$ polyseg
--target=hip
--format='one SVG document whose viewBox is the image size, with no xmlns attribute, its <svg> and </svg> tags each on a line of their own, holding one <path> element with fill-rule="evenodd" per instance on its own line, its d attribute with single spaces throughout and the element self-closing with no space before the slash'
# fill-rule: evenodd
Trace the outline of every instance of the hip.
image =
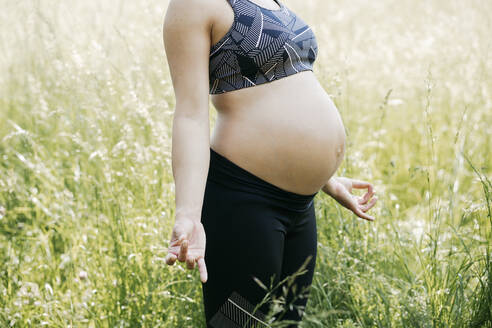
<svg viewBox="0 0 492 328">
<path fill-rule="evenodd" d="M 206 206 L 212 206 L 217 207 L 226 204 L 230 208 L 255 207 L 261 210 L 271 209 L 275 211 L 279 211 L 293 214 L 304 213 L 310 210 L 314 203 L 314 198 L 318 191 L 306 195 L 293 192 L 283 189 L 263 179 L 233 162 L 210 148 L 210 164 L 207 179 L 207 183 L 205 191 L 205 200 Z"/>
</svg>

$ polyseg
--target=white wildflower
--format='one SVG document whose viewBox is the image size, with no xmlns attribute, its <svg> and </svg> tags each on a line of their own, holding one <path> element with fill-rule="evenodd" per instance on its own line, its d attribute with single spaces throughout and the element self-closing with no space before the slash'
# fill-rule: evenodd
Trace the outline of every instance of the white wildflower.
<svg viewBox="0 0 492 328">
<path fill-rule="evenodd" d="M 6 215 L 6 211 L 5 206 L 4 208 L 1 204 L 0 207 L 0 220 Z"/>
<path fill-rule="evenodd" d="M 401 99 L 392 99 L 388 100 L 388 105 L 391 106 L 396 107 L 401 105 L 405 102 Z"/>
<path fill-rule="evenodd" d="M 79 278 L 80 280 L 84 280 L 88 278 L 88 273 L 85 271 L 83 270 L 79 272 Z"/>
</svg>

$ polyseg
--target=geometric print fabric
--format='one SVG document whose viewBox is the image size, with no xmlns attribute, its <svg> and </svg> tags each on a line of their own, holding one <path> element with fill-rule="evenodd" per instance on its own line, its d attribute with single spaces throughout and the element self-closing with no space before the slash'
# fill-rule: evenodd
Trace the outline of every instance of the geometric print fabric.
<svg viewBox="0 0 492 328">
<path fill-rule="evenodd" d="M 234 12 L 234 21 L 228 32 L 215 44 L 211 46 L 209 66 L 209 94 L 217 94 L 270 82 L 306 70 L 312 70 L 318 51 L 318 45 L 315 35 L 309 26 L 298 16 L 282 3 L 275 0 L 281 8 L 274 10 L 266 9 L 249 0 L 227 0 Z"/>
</svg>

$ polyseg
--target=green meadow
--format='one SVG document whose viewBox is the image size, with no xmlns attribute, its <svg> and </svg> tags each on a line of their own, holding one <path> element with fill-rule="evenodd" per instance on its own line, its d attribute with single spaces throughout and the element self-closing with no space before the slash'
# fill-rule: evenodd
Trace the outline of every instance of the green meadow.
<svg viewBox="0 0 492 328">
<path fill-rule="evenodd" d="M 0 279 L 0 327 L 205 327 L 199 273 L 179 262 L 170 268 L 164 261 L 174 220 L 174 185 L 171 167 L 171 132 L 175 100 L 162 40 L 162 24 L 168 1 L 108 1 L 0 0 Z M 302 327 L 492 327 L 492 2 L 488 0 L 370 1 L 284 0 L 284 4 L 305 20 L 315 32 L 320 47 L 314 73 L 338 107 L 347 131 L 346 156 L 336 175 L 371 181 L 379 198 L 371 212 L 376 222 L 362 220 L 320 191 L 315 200 L 318 229 L 318 250 L 316 271 Z M 210 127 L 214 126 L 216 111 L 210 103 Z"/>
</svg>

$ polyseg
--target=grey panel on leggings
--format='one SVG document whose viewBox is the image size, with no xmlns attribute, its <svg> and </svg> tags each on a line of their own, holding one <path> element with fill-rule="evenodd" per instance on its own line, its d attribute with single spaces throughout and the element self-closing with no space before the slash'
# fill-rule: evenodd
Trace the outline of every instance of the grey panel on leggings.
<svg viewBox="0 0 492 328">
<path fill-rule="evenodd" d="M 257 310 L 253 313 L 255 307 L 249 303 L 249 302 L 236 292 L 232 292 L 225 302 L 221 306 L 218 311 L 209 322 L 212 327 L 217 328 L 260 328 L 271 327 L 265 321 L 265 316 L 261 311 Z"/>
</svg>

